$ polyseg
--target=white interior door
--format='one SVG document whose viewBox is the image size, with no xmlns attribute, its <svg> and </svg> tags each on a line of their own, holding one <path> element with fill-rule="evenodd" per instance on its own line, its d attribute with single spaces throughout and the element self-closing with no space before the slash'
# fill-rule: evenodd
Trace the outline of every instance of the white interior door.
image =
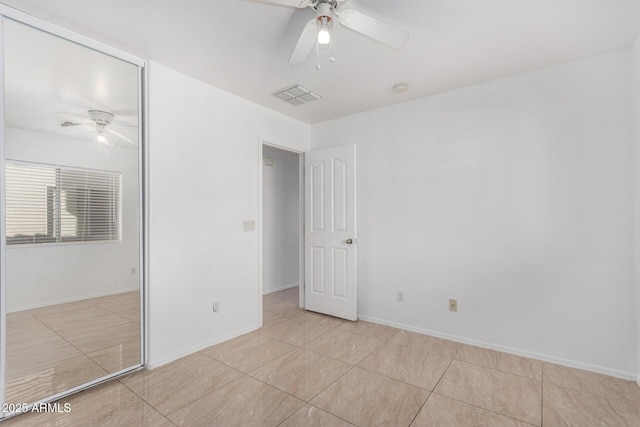
<svg viewBox="0 0 640 427">
<path fill-rule="evenodd" d="M 356 182 L 355 145 L 351 145 L 315 151 L 305 154 L 305 309 L 350 320 L 357 320 L 357 275 L 356 244 Z"/>
</svg>

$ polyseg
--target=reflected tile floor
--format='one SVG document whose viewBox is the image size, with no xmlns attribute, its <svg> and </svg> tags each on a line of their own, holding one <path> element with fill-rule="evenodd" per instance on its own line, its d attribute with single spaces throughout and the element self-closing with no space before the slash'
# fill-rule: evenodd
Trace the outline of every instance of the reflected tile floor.
<svg viewBox="0 0 640 427">
<path fill-rule="evenodd" d="M 26 414 L 9 420 L 0 426 L 245 426 L 383 426 L 400 427 L 443 426 L 521 426 L 640 426 L 640 388 L 633 382 L 419 334 L 361 321 L 353 323 L 311 313 L 303 313 L 297 308 L 298 294 L 295 288 L 264 296 L 264 328 L 208 348 L 151 371 L 140 371 L 61 401 L 71 405 L 71 413 Z M 20 332 L 42 334 L 42 328 L 26 315 Z M 94 358 L 97 363 L 109 354 L 112 350 L 107 348 Z M 102 308 L 113 306 L 108 300 Z"/>
<path fill-rule="evenodd" d="M 6 401 L 12 403 L 25 403 L 32 402 L 137 364 L 140 358 L 139 337 L 140 333 L 138 292 L 128 292 L 93 298 L 7 314 Z"/>
</svg>

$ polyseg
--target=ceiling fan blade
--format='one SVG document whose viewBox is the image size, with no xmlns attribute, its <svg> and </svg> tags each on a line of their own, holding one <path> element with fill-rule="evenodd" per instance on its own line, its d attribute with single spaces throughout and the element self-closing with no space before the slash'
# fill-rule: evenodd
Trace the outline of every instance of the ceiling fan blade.
<svg viewBox="0 0 640 427">
<path fill-rule="evenodd" d="M 298 41 L 289 59 L 289 64 L 299 64 L 305 62 L 314 47 L 317 40 L 317 27 L 316 20 L 314 18 L 306 24 Z"/>
<path fill-rule="evenodd" d="M 118 132 L 108 128 L 106 128 L 105 131 L 111 134 L 116 136 L 121 139 L 127 142 L 134 144 L 137 142 L 128 137 Z"/>
<path fill-rule="evenodd" d="M 339 22 L 345 27 L 362 34 L 378 42 L 395 49 L 399 49 L 404 46 L 409 36 L 407 32 L 385 23 L 352 9 L 348 9 L 340 12 L 339 17 Z"/>
<path fill-rule="evenodd" d="M 138 125 L 128 121 L 115 119 L 111 122 L 110 126 L 124 127 L 131 128 L 136 128 L 139 126 Z M 137 117 L 135 117 L 135 120 L 137 124 Z"/>
<path fill-rule="evenodd" d="M 57 112 L 53 114 L 56 117 L 65 121 L 72 122 L 78 125 L 82 124 L 87 125 L 91 125 L 95 123 L 92 120 L 86 117 L 67 112 Z"/>
<path fill-rule="evenodd" d="M 300 8 L 305 8 L 315 3 L 311 0 L 248 0 L 254 2 L 270 4 L 276 5 L 293 7 Z"/>
<path fill-rule="evenodd" d="M 90 133 L 95 133 L 95 126 L 88 124 L 84 124 L 74 123 L 70 125 L 65 122 L 65 126 L 58 128 L 64 135 L 72 137 L 82 136 L 82 135 Z"/>
</svg>

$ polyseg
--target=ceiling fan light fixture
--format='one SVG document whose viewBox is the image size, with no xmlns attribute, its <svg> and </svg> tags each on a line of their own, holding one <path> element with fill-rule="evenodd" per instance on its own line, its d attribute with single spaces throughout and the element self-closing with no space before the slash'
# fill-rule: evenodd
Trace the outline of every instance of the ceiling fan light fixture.
<svg viewBox="0 0 640 427">
<path fill-rule="evenodd" d="M 326 45 L 330 44 L 331 40 L 331 36 L 328 27 L 325 25 L 323 25 L 318 33 L 318 43 L 322 45 Z"/>
<path fill-rule="evenodd" d="M 101 133 L 100 133 L 97 138 L 97 140 L 102 143 L 108 142 L 107 141 L 107 140 L 105 136 Z"/>
<path fill-rule="evenodd" d="M 251 0 L 256 2 L 303 9 L 308 7 L 315 11 L 315 18 L 308 21 L 305 25 L 289 57 L 289 63 L 295 65 L 304 63 L 315 48 L 316 54 L 316 69 L 320 70 L 320 48 L 330 45 L 332 49 L 336 42 L 333 36 L 333 28 L 334 14 L 341 26 L 367 37 L 392 49 L 399 50 L 408 42 L 409 33 L 366 14 L 352 9 L 344 9 L 344 5 L 349 0 Z M 336 62 L 332 51 L 329 57 L 329 62 Z"/>
<path fill-rule="evenodd" d="M 318 44 L 323 45 L 327 45 L 331 43 L 331 28 L 332 24 L 333 16 L 331 4 L 327 2 L 323 2 L 318 4 L 317 9 L 317 15 L 318 29 L 317 40 Z"/>
<path fill-rule="evenodd" d="M 317 40 L 320 45 L 326 45 L 330 44 L 331 40 L 331 35 L 326 17 L 322 17 L 319 21 L 319 27 L 318 36 Z"/>
</svg>

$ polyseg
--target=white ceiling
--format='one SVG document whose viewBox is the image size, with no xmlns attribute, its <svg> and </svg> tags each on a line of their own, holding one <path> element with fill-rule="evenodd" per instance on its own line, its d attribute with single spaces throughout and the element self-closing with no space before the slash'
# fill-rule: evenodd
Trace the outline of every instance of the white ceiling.
<svg viewBox="0 0 640 427">
<path fill-rule="evenodd" d="M 158 62 L 262 105 L 308 123 L 315 123 L 350 114 L 470 85 L 628 46 L 640 31 L 640 0 L 349 0 L 344 8 L 353 8 L 408 31 L 411 35 L 407 45 L 398 52 L 336 25 L 334 29 L 335 65 L 323 60 L 321 70 L 315 70 L 314 54 L 305 64 L 293 66 L 288 63 L 288 57 L 305 23 L 313 17 L 313 11 L 273 6 L 245 0 L 108 0 L 2 0 L 5 4 L 146 59 Z M 323 96 L 323 100 L 295 107 L 271 96 L 276 90 L 295 83 L 301 83 Z M 409 84 L 409 91 L 403 94 L 394 94 L 390 88 L 400 81 Z"/>
<path fill-rule="evenodd" d="M 138 139 L 138 68 L 134 65 L 14 21 L 8 20 L 4 22 L 4 40 L 5 114 L 7 126 L 12 127 L 62 135 L 78 139 L 97 141 L 98 133 L 95 126 L 81 125 L 61 128 L 60 123 L 67 120 L 80 123 L 88 121 L 88 110 L 106 111 L 115 115 L 115 122 L 106 128 L 116 131 L 133 141 Z M 135 148 L 135 144 L 107 133 L 106 137 L 109 143 Z M 68 113 L 61 117 L 59 113 Z"/>
</svg>

